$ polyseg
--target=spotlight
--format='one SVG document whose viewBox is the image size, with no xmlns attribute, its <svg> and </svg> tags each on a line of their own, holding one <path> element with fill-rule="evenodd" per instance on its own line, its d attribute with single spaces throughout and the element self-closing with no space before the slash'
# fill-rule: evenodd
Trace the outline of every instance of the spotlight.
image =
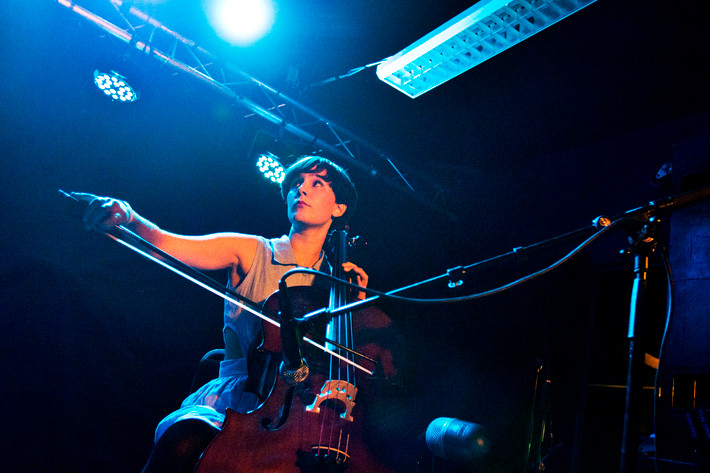
<svg viewBox="0 0 710 473">
<path fill-rule="evenodd" d="M 208 19 L 219 36 L 231 44 L 241 46 L 250 46 L 270 32 L 275 20 L 276 9 L 273 0 L 211 0 L 210 7 L 208 13 Z"/>
<path fill-rule="evenodd" d="M 285 170 L 278 157 L 269 152 L 257 155 L 257 166 L 259 170 L 265 178 L 276 184 L 281 184 L 285 176 Z"/>
<path fill-rule="evenodd" d="M 138 98 L 138 94 L 128 83 L 125 77 L 113 71 L 107 73 L 96 70 L 94 72 L 94 82 L 101 91 L 115 101 L 126 102 L 135 102 Z"/>
</svg>

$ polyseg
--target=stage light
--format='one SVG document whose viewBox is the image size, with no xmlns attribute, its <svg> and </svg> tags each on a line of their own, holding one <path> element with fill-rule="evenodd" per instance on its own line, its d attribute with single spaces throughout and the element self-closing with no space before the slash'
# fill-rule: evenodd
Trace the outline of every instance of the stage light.
<svg viewBox="0 0 710 473">
<path fill-rule="evenodd" d="M 264 36 L 269 32 L 275 20 L 275 8 L 272 0 L 213 0 L 209 7 L 208 18 L 216 32 L 220 37 L 231 44 L 245 46 L 251 45 Z"/>
<path fill-rule="evenodd" d="M 377 66 L 377 77 L 413 99 L 436 87 L 524 40 L 595 1 L 590 0 L 481 0 L 451 20 Z"/>
<path fill-rule="evenodd" d="M 128 83 L 126 78 L 113 71 L 107 73 L 96 70 L 94 72 L 94 83 L 102 92 L 113 100 L 121 102 L 135 102 L 138 98 L 138 94 Z"/>
<path fill-rule="evenodd" d="M 257 160 L 257 167 L 262 175 L 267 179 L 276 184 L 281 184 L 285 176 L 285 170 L 278 157 L 269 152 L 258 155 Z"/>
</svg>

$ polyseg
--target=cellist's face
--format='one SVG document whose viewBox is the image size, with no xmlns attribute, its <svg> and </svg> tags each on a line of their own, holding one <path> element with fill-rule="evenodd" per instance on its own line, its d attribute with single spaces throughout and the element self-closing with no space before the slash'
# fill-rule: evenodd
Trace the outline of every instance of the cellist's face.
<svg viewBox="0 0 710 473">
<path fill-rule="evenodd" d="M 348 206 L 336 203 L 335 195 L 329 183 L 325 179 L 328 171 L 324 170 L 302 173 L 292 181 L 287 196 L 288 217 L 295 229 L 310 227 L 329 227 L 333 217 L 338 217 L 343 215 Z"/>
</svg>

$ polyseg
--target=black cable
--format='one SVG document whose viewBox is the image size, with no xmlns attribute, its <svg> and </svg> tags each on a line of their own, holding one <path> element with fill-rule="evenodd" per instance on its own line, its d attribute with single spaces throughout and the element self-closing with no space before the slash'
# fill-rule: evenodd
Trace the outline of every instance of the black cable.
<svg viewBox="0 0 710 473">
<path fill-rule="evenodd" d="M 654 469 L 655 473 L 659 473 L 658 444 L 657 416 L 659 392 L 659 381 L 663 357 L 663 353 L 667 338 L 668 331 L 671 323 L 672 317 L 673 287 L 673 279 L 672 272 L 667 253 L 661 247 L 660 251 L 662 258 L 664 270 L 666 276 L 667 288 L 666 321 L 661 340 L 659 349 L 658 362 L 654 379 L 653 423 L 654 437 Z"/>
<path fill-rule="evenodd" d="M 518 279 L 509 283 L 490 290 L 470 295 L 451 298 L 437 298 L 429 299 L 413 298 L 394 295 L 392 291 L 386 293 L 372 289 L 367 288 L 363 288 L 357 285 L 311 269 L 303 268 L 298 268 L 288 271 L 283 275 L 282 280 L 284 281 L 289 277 L 296 274 L 310 274 L 343 284 L 348 287 L 381 297 L 406 302 L 427 304 L 452 303 L 465 302 L 493 295 L 508 290 L 521 284 L 546 274 L 560 266 L 576 255 L 598 238 L 612 229 L 624 219 L 620 219 L 611 223 L 607 226 L 602 228 L 588 238 L 566 255 L 546 268 Z"/>
</svg>

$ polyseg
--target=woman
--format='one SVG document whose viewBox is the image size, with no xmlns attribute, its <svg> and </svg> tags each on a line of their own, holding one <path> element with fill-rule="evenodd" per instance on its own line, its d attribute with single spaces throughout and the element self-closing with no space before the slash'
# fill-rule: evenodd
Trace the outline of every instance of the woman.
<svg viewBox="0 0 710 473">
<path fill-rule="evenodd" d="M 331 227 L 342 227 L 354 211 L 357 201 L 357 193 L 349 176 L 341 167 L 322 157 L 304 157 L 288 168 L 281 188 L 291 226 L 288 235 L 272 239 L 240 233 L 219 233 L 200 236 L 186 236 L 167 232 L 135 212 L 127 202 L 105 197 L 96 197 L 89 194 L 73 194 L 78 198 L 90 202 L 84 216 L 86 228 L 107 231 L 118 225 L 124 225 L 161 250 L 199 270 L 227 270 L 229 274 L 228 286 L 247 298 L 260 304 L 278 289 L 278 282 L 286 271 L 299 267 L 330 271 L 322 249 Z M 225 359 L 220 365 L 219 377 L 203 386 L 185 400 L 180 409 L 170 414 L 160 422 L 156 430 L 154 449 L 144 469 L 143 473 L 192 471 L 202 452 L 222 427 L 227 406 L 238 412 L 249 412 L 259 405 L 258 395 L 244 390 L 247 373 L 247 356 L 251 343 L 260 334 L 261 320 L 228 301 L 225 305 L 223 335 L 225 346 Z M 342 270 L 352 273 L 358 285 L 366 288 L 368 276 L 362 269 L 351 263 L 345 263 Z M 287 280 L 289 285 L 312 285 L 313 275 L 297 274 Z"/>
</svg>

